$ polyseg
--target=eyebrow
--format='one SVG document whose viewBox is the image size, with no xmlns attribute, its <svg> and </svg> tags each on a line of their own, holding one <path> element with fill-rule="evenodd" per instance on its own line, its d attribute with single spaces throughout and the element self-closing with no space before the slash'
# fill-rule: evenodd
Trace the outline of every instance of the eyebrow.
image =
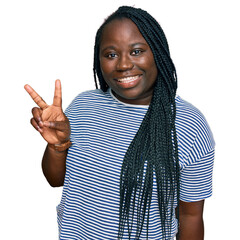
<svg viewBox="0 0 240 240">
<path fill-rule="evenodd" d="M 135 47 L 138 45 L 141 45 L 148 46 L 148 44 L 142 42 L 139 42 L 131 44 L 128 46 Z M 108 49 L 113 49 L 114 50 L 117 48 L 115 46 L 111 45 L 109 46 L 108 46 L 104 48 L 101 50 L 99 51 L 103 52 Z"/>
<path fill-rule="evenodd" d="M 136 43 L 130 44 L 130 46 L 135 47 L 137 45 L 141 45 L 148 46 L 148 44 L 142 42 L 138 42 Z"/>
<path fill-rule="evenodd" d="M 113 46 L 108 46 L 102 49 L 100 49 L 100 52 L 103 52 L 108 49 L 113 49 L 114 51 L 115 47 Z"/>
</svg>

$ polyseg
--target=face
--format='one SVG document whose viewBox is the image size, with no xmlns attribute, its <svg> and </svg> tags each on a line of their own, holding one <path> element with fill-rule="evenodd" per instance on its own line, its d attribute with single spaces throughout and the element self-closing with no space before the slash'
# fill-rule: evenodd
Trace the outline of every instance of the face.
<svg viewBox="0 0 240 240">
<path fill-rule="evenodd" d="M 126 103 L 142 105 L 146 105 L 150 104 L 153 92 L 154 84 L 157 77 L 157 69 L 151 49 L 139 31 L 136 25 L 129 19 L 124 18 L 122 19 L 117 19 L 112 21 L 105 26 L 102 33 L 100 45 L 100 51 L 99 55 L 102 74 L 107 84 L 112 90 L 114 95 L 121 101 Z"/>
</svg>

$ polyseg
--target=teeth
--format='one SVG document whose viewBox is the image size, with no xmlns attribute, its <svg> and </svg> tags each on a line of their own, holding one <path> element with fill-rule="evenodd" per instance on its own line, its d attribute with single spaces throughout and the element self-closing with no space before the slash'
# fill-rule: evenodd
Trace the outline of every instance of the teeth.
<svg viewBox="0 0 240 240">
<path fill-rule="evenodd" d="M 126 83 L 136 80 L 138 77 L 139 76 L 133 76 L 129 77 L 121 78 L 117 79 L 119 82 Z"/>
</svg>

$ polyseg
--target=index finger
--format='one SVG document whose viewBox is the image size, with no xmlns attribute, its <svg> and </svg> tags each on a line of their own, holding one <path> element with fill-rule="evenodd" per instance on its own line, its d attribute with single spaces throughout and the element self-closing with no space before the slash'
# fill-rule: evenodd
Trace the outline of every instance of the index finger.
<svg viewBox="0 0 240 240">
<path fill-rule="evenodd" d="M 55 90 L 54 94 L 53 105 L 57 107 L 61 107 L 62 103 L 62 94 L 61 87 L 61 83 L 59 79 L 58 78 L 55 82 Z"/>
<path fill-rule="evenodd" d="M 45 109 L 48 105 L 46 103 L 39 95 L 30 85 L 26 84 L 24 87 L 25 89 L 31 97 L 36 104 L 42 109 Z"/>
</svg>

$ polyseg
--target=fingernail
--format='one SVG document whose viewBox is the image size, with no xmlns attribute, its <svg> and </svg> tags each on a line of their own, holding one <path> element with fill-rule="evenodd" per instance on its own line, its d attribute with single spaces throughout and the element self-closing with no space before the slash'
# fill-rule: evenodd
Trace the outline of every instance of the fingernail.
<svg viewBox="0 0 240 240">
<path fill-rule="evenodd" d="M 43 132 L 40 126 L 37 126 L 37 130 L 41 133 Z"/>
<path fill-rule="evenodd" d="M 44 123 L 43 121 L 43 126 L 49 127 L 50 125 L 50 123 L 46 121 Z"/>
</svg>

